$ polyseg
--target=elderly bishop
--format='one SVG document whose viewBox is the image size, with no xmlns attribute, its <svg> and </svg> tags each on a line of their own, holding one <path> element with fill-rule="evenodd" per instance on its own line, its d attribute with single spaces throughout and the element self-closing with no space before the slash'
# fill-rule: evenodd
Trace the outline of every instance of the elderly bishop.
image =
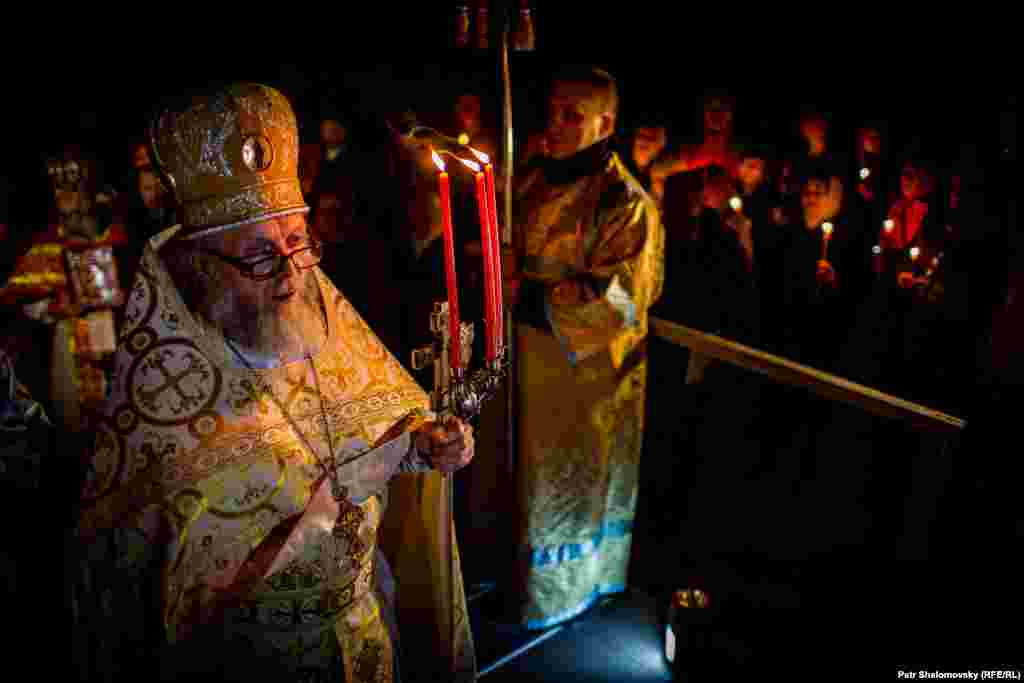
<svg viewBox="0 0 1024 683">
<path fill-rule="evenodd" d="M 428 398 L 317 266 L 322 247 L 309 235 L 297 168 L 298 136 L 295 116 L 284 95 L 260 84 L 239 84 L 184 98 L 155 119 L 151 129 L 151 152 L 181 208 L 182 223 L 155 236 L 148 245 L 127 305 L 117 353 L 115 383 L 86 464 L 77 536 L 83 556 L 75 589 L 77 660 L 87 680 L 132 679 L 181 680 L 398 681 L 398 623 L 415 651 L 435 654 L 434 661 L 416 660 L 416 674 L 436 669 L 448 679 L 472 680 L 474 663 L 458 566 L 442 551 L 451 528 L 441 476 L 467 464 L 473 456 L 472 431 L 456 419 L 442 424 L 430 413 Z M 395 542 L 390 564 L 377 541 L 383 524 Z M 402 611 L 416 615 L 407 633 Z"/>
</svg>

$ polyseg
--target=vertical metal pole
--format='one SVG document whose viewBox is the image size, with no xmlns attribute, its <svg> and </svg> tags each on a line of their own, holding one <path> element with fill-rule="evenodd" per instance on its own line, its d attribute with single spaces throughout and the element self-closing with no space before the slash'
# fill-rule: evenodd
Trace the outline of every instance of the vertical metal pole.
<svg viewBox="0 0 1024 683">
<path fill-rule="evenodd" d="M 446 532 L 448 536 L 447 553 L 449 603 L 450 669 L 453 674 L 458 671 L 458 661 L 456 639 L 456 625 L 457 601 L 455 591 L 455 549 L 456 537 L 454 527 L 454 473 L 443 474 L 446 503 Z M 453 415 L 453 406 L 450 392 L 446 403 L 443 396 L 451 387 L 452 369 L 449 365 L 449 345 L 459 343 L 458 331 L 452 332 L 447 301 L 438 306 L 444 311 L 440 326 L 442 342 L 442 348 L 439 360 L 441 382 L 437 386 L 438 416 L 446 410 Z"/>
<path fill-rule="evenodd" d="M 505 7 L 500 51 L 503 98 L 503 175 L 502 182 L 504 194 L 503 208 L 502 245 L 511 253 L 513 270 L 519 270 L 513 242 L 513 186 L 514 146 L 512 97 L 509 58 L 509 49 L 512 15 L 512 3 L 508 2 Z M 507 472 L 512 478 L 515 474 L 517 435 L 516 405 L 515 401 L 518 378 L 515 339 L 511 307 L 506 306 L 503 312 L 508 373 L 505 384 L 506 401 L 505 444 Z"/>
<path fill-rule="evenodd" d="M 460 342 L 458 337 L 453 338 L 450 327 L 450 320 L 447 301 L 436 302 L 431 320 L 431 327 L 436 339 L 433 363 L 434 367 L 434 390 L 432 394 L 432 407 L 438 418 L 445 419 L 446 414 L 454 414 L 450 391 L 452 371 L 449 365 L 449 344 Z M 449 638 L 450 670 L 453 674 L 457 672 L 458 665 L 455 616 L 457 612 L 457 602 L 455 590 L 455 554 L 454 547 L 456 540 L 454 529 L 454 473 L 442 474 L 443 482 L 443 513 L 447 539 L 446 556 L 448 571 Z"/>
</svg>

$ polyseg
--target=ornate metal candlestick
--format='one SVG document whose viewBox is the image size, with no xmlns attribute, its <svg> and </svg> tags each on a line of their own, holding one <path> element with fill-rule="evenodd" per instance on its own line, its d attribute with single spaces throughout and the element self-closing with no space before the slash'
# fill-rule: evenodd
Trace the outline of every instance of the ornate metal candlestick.
<svg viewBox="0 0 1024 683">
<path fill-rule="evenodd" d="M 422 370 L 432 364 L 434 371 L 434 383 L 431 395 L 432 408 L 440 421 L 451 414 L 467 422 L 479 415 L 484 402 L 495 396 L 501 387 L 501 380 L 505 373 L 505 352 L 501 349 L 497 359 L 469 375 L 465 367 L 450 368 L 448 349 L 452 339 L 447 301 L 435 302 L 430 322 L 434 340 L 433 344 L 413 351 L 411 364 L 415 370 Z M 449 571 L 450 629 L 451 660 L 453 669 L 457 666 L 455 590 L 454 515 L 453 511 L 454 489 L 454 475 L 445 474 L 448 529 L 447 559 Z M 474 338 L 474 324 L 462 322 L 458 341 L 461 345 L 460 358 L 468 367 Z"/>
<path fill-rule="evenodd" d="M 447 351 L 451 340 L 447 302 L 436 302 L 431 317 L 430 326 L 435 339 L 431 345 L 415 350 L 412 355 L 412 367 L 420 371 L 432 364 L 434 371 L 434 387 L 431 393 L 432 408 L 439 418 L 449 415 L 468 421 L 478 416 L 484 403 L 494 397 L 500 389 L 507 367 L 504 348 L 494 361 L 471 373 L 464 367 L 450 368 Z M 462 322 L 460 326 L 461 357 L 468 365 L 475 335 L 473 323 Z"/>
</svg>

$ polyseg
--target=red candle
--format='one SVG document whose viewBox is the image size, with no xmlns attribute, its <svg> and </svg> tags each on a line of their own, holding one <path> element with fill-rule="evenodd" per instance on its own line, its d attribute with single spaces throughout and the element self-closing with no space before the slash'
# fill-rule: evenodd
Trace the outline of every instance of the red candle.
<svg viewBox="0 0 1024 683">
<path fill-rule="evenodd" d="M 481 239 L 484 273 L 485 322 L 486 326 L 485 345 L 486 360 L 490 362 L 497 358 L 497 302 L 495 296 L 495 270 L 494 253 L 491 247 L 492 239 L 492 226 L 488 209 L 489 205 L 485 179 L 485 175 L 482 171 L 480 165 L 470 160 L 459 159 L 474 172 L 476 188 L 476 196 L 481 226 Z"/>
<path fill-rule="evenodd" d="M 461 348 L 460 337 L 460 323 L 458 297 L 458 287 L 455 266 L 454 238 L 451 211 L 449 177 L 445 170 L 445 166 L 439 155 L 432 151 L 432 158 L 439 170 L 438 174 L 442 220 L 447 295 L 449 307 L 449 327 L 450 331 L 449 360 L 451 369 L 461 368 L 460 355 Z"/>
<path fill-rule="evenodd" d="M 487 155 L 474 149 L 470 149 L 484 165 L 484 169 L 487 188 L 488 208 L 488 215 L 490 223 L 490 241 L 491 257 L 494 268 L 494 279 L 492 284 L 496 315 L 496 329 L 495 342 L 498 353 L 504 345 L 503 312 L 502 269 L 496 203 L 496 194 L 493 167 Z"/>
</svg>

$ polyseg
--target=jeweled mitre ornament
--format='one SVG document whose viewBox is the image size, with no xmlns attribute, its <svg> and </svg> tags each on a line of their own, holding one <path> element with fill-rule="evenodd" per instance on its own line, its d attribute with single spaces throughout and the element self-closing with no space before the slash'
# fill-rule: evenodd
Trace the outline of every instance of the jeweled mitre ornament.
<svg viewBox="0 0 1024 683">
<path fill-rule="evenodd" d="M 183 237 L 193 238 L 240 225 L 309 210 L 304 201 L 298 176 L 298 132 L 295 115 L 289 101 L 275 89 L 259 84 L 243 83 L 228 86 L 206 95 L 193 98 L 177 111 L 164 111 L 154 122 L 150 131 L 151 145 L 158 165 L 165 174 L 177 201 L 182 205 Z"/>
</svg>

